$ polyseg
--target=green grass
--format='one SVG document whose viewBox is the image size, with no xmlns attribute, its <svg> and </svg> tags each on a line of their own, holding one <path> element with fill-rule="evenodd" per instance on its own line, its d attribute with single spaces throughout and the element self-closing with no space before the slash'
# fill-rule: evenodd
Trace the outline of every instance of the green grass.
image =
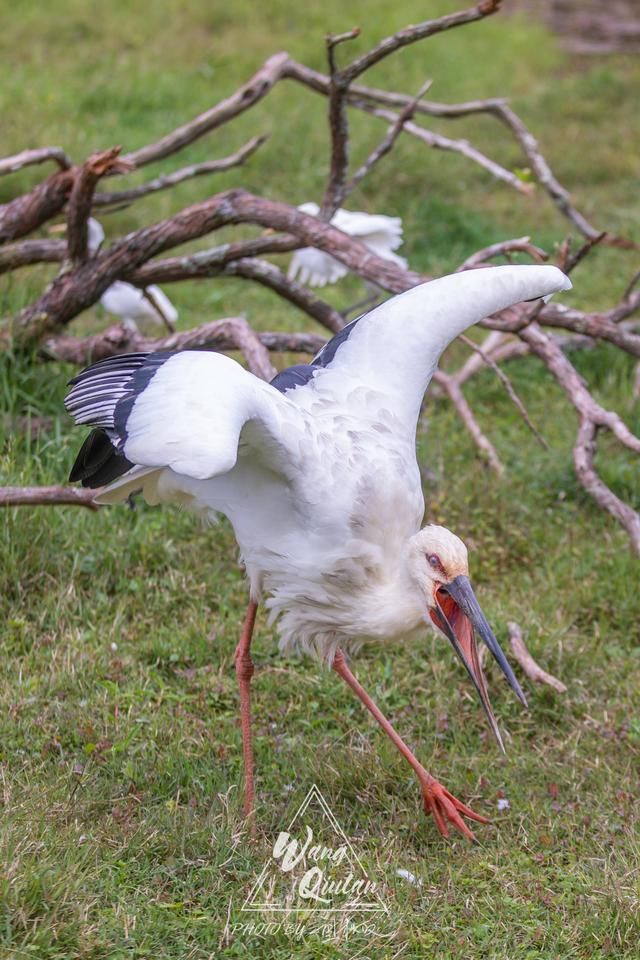
<svg viewBox="0 0 640 960">
<path fill-rule="evenodd" d="M 524 713 L 490 670 L 494 704 L 507 737 L 508 757 L 499 756 L 467 683 L 447 644 L 432 634 L 393 649 L 364 651 L 356 673 L 426 763 L 454 793 L 494 819 L 473 846 L 456 837 L 446 843 L 419 810 L 417 788 L 404 765 L 337 679 L 311 662 L 282 660 L 272 631 L 261 618 L 255 642 L 255 700 L 260 838 L 253 844 L 242 830 L 240 811 L 241 755 L 232 657 L 246 593 L 229 526 L 202 528 L 187 514 L 138 506 L 91 513 L 71 508 L 6 511 L 0 515 L 0 583 L 3 665 L 0 677 L 2 837 L 0 952 L 16 958 L 200 958 L 251 953 L 277 958 L 391 957 L 548 958 L 637 957 L 639 894 L 638 882 L 638 567 L 617 524 L 597 510 L 575 481 L 570 452 L 576 421 L 536 361 L 524 360 L 509 369 L 551 449 L 540 450 L 490 372 L 477 377 L 466 393 L 509 470 L 500 483 L 485 469 L 446 402 L 428 399 L 419 444 L 430 516 L 458 531 L 471 546 L 473 581 L 502 642 L 508 618 L 521 623 L 534 656 L 569 685 L 564 699 L 540 687 L 530 690 L 530 710 Z M 76 159 L 118 141 L 128 150 L 156 138 L 228 93 L 278 48 L 321 68 L 324 32 L 363 26 L 357 47 L 452 4 L 340 4 L 157 2 L 149 5 L 68 0 L 49 6 L 25 0 L 17 17 L 6 2 L 0 40 L 0 95 L 5 153 L 50 142 L 62 144 Z M 598 225 L 639 238 L 634 145 L 638 138 L 638 64 L 630 59 L 569 60 L 540 25 L 503 15 L 403 52 L 371 74 L 371 82 L 416 91 L 426 74 L 435 78 L 431 96 L 445 100 L 509 94 L 577 203 Z M 373 938 L 356 934 L 349 940 L 224 937 L 272 845 L 312 783 L 316 782 L 371 874 L 381 882 L 390 917 Z M 354 196 L 351 206 L 403 215 L 411 264 L 433 272 L 451 268 L 480 245 L 525 233 L 550 249 L 568 229 L 546 197 L 521 198 L 460 159 L 429 152 L 407 138 Z M 136 228 L 233 183 L 294 202 L 317 198 L 328 168 L 323 104 L 304 92 L 285 84 L 247 115 L 161 166 L 163 170 L 229 152 L 255 132 L 270 131 L 271 140 L 243 171 L 184 185 L 105 219 L 108 235 Z M 61 412 L 67 368 L 19 360 L 0 370 L 2 410 L 54 415 L 52 432 L 2 437 L 0 483 L 62 483 L 82 436 Z M 258 328 L 299 327 L 305 320 L 263 291 L 231 280 L 174 287 L 183 326 L 243 311 Z M 573 357 L 598 398 L 619 410 L 631 428 L 640 433 L 640 410 L 631 400 L 632 362 L 607 347 Z M 571 302 L 597 307 L 614 302 L 633 267 L 629 253 L 602 249 L 576 272 Z M 638 464 L 603 437 L 599 466 L 616 493 L 640 507 Z M 433 127 L 470 138 L 508 166 L 522 163 L 507 134 L 486 119 Z M 9 313 L 36 296 L 51 270 L 24 271 L 0 285 L 0 312 Z M 382 133 L 374 121 L 355 117 L 353 156 L 360 159 Z M 38 180 L 42 170 L 0 179 L 0 202 Z M 336 304 L 361 294 L 356 280 L 331 292 Z M 402 866 L 423 880 L 417 888 L 395 877 Z M 93 309 L 78 324 L 94 329 L 105 319 Z M 507 812 L 495 809 L 501 791 L 511 801 Z"/>
</svg>

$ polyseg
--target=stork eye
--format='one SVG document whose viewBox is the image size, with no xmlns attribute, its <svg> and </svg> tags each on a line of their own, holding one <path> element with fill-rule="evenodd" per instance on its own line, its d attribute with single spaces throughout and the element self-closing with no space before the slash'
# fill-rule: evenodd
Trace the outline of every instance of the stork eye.
<svg viewBox="0 0 640 960">
<path fill-rule="evenodd" d="M 428 561 L 431 566 L 435 569 L 442 569 L 442 564 L 440 559 L 437 554 L 432 554 L 427 556 Z"/>
</svg>

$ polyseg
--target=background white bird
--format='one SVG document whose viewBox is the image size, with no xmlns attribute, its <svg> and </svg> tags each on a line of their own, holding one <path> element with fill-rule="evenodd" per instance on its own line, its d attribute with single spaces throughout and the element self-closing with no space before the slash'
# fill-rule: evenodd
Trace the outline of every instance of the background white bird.
<svg viewBox="0 0 640 960">
<path fill-rule="evenodd" d="M 178 311 L 163 291 L 156 285 L 151 285 L 143 290 L 123 281 L 116 281 L 105 292 L 99 301 L 107 312 L 120 318 L 125 327 L 144 332 L 148 324 L 158 325 L 163 323 L 172 333 L 175 329 L 175 324 L 178 318 Z"/>
<path fill-rule="evenodd" d="M 403 267 L 407 267 L 407 261 L 394 252 L 402 243 L 403 232 L 401 218 L 382 215 L 371 215 L 364 212 L 349 211 L 339 208 L 331 220 L 331 224 L 346 233 L 361 240 L 372 252 Z M 329 283 L 335 283 L 348 273 L 348 268 L 330 255 L 314 248 L 304 248 L 294 252 L 289 266 L 288 275 L 290 279 L 298 279 L 301 283 L 316 287 L 322 287 Z M 297 207 L 300 211 L 316 217 L 320 209 L 316 203 L 308 202 Z"/>
<path fill-rule="evenodd" d="M 89 217 L 87 222 L 88 232 L 88 248 L 90 253 L 94 254 L 98 251 L 105 239 L 105 232 L 100 222 L 96 219 L 92 217 Z"/>
<path fill-rule="evenodd" d="M 273 620 L 277 620 L 281 647 L 312 652 L 330 664 L 356 693 L 413 768 L 419 780 L 425 808 L 446 836 L 448 823 L 472 837 L 463 817 L 485 820 L 456 799 L 426 771 L 351 673 L 343 654 L 367 641 L 383 642 L 402 637 L 426 622 L 434 624 L 453 646 L 475 686 L 494 733 L 500 741 L 476 647 L 476 631 L 490 649 L 518 697 L 525 698 L 470 588 L 466 547 L 458 537 L 440 526 L 421 527 L 424 503 L 415 450 L 415 435 L 422 399 L 444 348 L 465 328 L 497 310 L 571 287 L 569 280 L 553 266 L 506 266 L 460 273 L 413 288 L 352 323 L 332 339 L 311 363 L 288 368 L 267 385 L 222 354 L 199 352 L 127 355 L 98 362 L 75 378 L 65 404 L 77 422 L 95 427 L 80 451 L 70 477 L 91 488 L 111 484 L 97 499 L 114 503 L 141 489 L 148 502 L 180 503 L 204 515 L 224 513 L 232 522 L 250 582 L 251 600 L 235 659 L 240 691 L 245 769 L 245 812 L 253 810 L 253 780 L 249 686 L 253 667 L 249 650 L 258 599 L 264 595 Z"/>
<path fill-rule="evenodd" d="M 165 325 L 170 332 L 174 332 L 179 312 L 158 285 L 151 285 L 144 291 L 124 281 L 116 281 L 105 292 L 99 300 L 105 311 L 121 319 L 125 328 L 144 333 L 149 322 L 154 325 Z M 94 255 L 105 240 L 105 233 L 101 223 L 91 216 L 88 220 L 88 250 Z"/>
</svg>

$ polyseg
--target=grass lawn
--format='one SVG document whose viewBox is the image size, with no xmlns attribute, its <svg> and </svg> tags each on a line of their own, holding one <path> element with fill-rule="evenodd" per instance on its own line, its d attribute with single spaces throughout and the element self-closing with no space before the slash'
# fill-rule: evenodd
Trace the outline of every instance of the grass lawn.
<svg viewBox="0 0 640 960">
<path fill-rule="evenodd" d="M 550 445 L 541 451 L 490 372 L 471 382 L 466 393 L 509 470 L 500 482 L 485 468 L 446 401 L 429 398 L 418 442 L 430 517 L 456 530 L 471 547 L 472 580 L 501 642 L 510 618 L 521 623 L 534 656 L 568 685 L 566 697 L 536 687 L 524 712 L 492 669 L 488 677 L 509 753 L 500 756 L 450 646 L 432 633 L 394 649 L 364 650 L 355 671 L 423 761 L 459 797 L 493 818 L 473 846 L 457 836 L 446 842 L 419 809 L 417 783 L 344 686 L 312 662 L 281 659 L 273 630 L 260 618 L 255 643 L 255 702 L 259 837 L 252 843 L 240 818 L 241 751 L 232 656 L 247 595 L 232 534 L 226 523 L 207 529 L 176 509 L 21 509 L 0 513 L 1 789 L 0 956 L 66 958 L 342 957 L 547 958 L 638 957 L 639 911 L 639 575 L 622 530 L 576 484 L 571 457 L 575 419 L 540 364 L 527 358 L 509 367 L 527 407 Z M 455 6 L 436 2 L 294 4 L 292 0 L 134 3 L 61 0 L 55 4 L 1 0 L 0 79 L 3 155 L 31 146 L 61 143 L 75 159 L 117 142 L 129 150 L 158 137 L 232 91 L 278 48 L 321 68 L 324 32 L 363 26 L 359 49 L 396 28 Z M 411 92 L 432 75 L 434 100 L 510 95 L 577 204 L 601 227 L 640 238 L 637 164 L 639 64 L 629 58 L 569 59 L 540 24 L 505 14 L 401 52 L 367 79 Z M 350 206 L 404 217 L 407 256 L 418 269 L 442 273 L 487 242 L 525 234 L 550 250 L 568 228 L 542 193 L 525 199 L 457 157 L 431 152 L 406 137 L 352 198 Z M 317 784 L 371 876 L 377 880 L 389 913 L 373 932 L 295 938 L 283 930 L 264 937 L 231 932 L 255 878 L 312 783 Z M 328 168 L 323 102 L 285 83 L 256 109 L 162 166 L 163 171 L 229 152 L 257 132 L 272 136 L 244 170 L 186 184 L 103 219 L 108 237 L 151 222 L 232 183 L 294 202 L 318 198 Z M 0 484 L 63 483 L 82 437 L 61 410 L 69 367 L 13 361 L 0 370 L 2 413 L 53 415 L 55 427 L 35 438 L 17 433 L 0 436 Z M 260 289 L 228 279 L 173 288 L 183 327 L 241 311 L 258 329 L 303 328 L 307 321 Z M 632 360 L 605 346 L 573 357 L 598 399 L 617 409 L 638 435 L 640 405 L 632 403 Z M 569 302 L 594 308 L 614 303 L 633 269 L 633 254 L 602 248 L 576 271 Z M 433 127 L 472 140 L 507 166 L 521 166 L 517 149 L 489 119 Z M 640 507 L 640 470 L 603 437 L 598 467 L 617 493 Z M 42 267 L 1 280 L 0 313 L 10 313 L 35 297 L 52 271 Z M 355 117 L 353 159 L 362 158 L 385 129 L 374 119 Z M 42 169 L 0 179 L 0 203 L 39 180 Z M 362 293 L 352 278 L 330 294 L 339 305 Z M 77 325 L 94 330 L 106 321 L 97 308 Z M 420 886 L 396 876 L 398 867 L 413 872 Z M 458 363 L 464 353 L 455 346 L 445 363 Z"/>
</svg>

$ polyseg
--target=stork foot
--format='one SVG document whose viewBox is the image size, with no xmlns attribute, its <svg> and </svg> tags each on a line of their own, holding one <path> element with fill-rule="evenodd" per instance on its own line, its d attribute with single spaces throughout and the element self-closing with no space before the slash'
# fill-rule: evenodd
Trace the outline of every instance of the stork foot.
<svg viewBox="0 0 640 960">
<path fill-rule="evenodd" d="M 453 826 L 468 839 L 475 840 L 475 835 L 463 819 L 463 816 L 481 823 L 490 823 L 488 819 L 476 813 L 452 795 L 443 785 L 428 775 L 424 778 L 420 777 L 425 813 L 433 815 L 439 831 L 445 838 L 449 838 L 449 825 Z"/>
</svg>

